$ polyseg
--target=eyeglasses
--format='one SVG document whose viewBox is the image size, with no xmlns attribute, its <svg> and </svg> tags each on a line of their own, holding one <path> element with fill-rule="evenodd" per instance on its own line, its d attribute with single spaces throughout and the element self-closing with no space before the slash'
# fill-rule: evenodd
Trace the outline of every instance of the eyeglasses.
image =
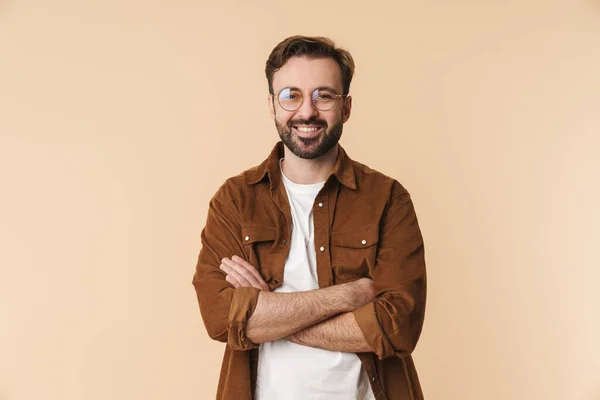
<svg viewBox="0 0 600 400">
<path fill-rule="evenodd" d="M 324 88 L 316 88 L 311 95 L 312 103 L 318 110 L 325 111 L 331 110 L 337 104 L 338 98 L 347 96 L 349 95 L 337 94 L 330 89 Z M 287 111 L 295 111 L 303 104 L 303 94 L 298 88 L 283 88 L 277 96 L 278 102 L 283 109 Z M 275 98 L 275 94 L 270 94 Z"/>
</svg>

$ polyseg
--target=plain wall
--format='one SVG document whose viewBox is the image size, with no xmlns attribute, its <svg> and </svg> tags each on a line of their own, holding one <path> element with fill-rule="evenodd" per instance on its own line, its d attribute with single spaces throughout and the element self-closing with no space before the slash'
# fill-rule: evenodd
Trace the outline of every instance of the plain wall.
<svg viewBox="0 0 600 400">
<path fill-rule="evenodd" d="M 414 356 L 427 400 L 600 400 L 600 71 L 600 3 L 596 1 L 493 1 L 245 2 L 128 0 L 82 1 L 0 0 L 0 400 L 110 400 L 214 399 L 224 344 L 211 341 L 203 328 L 191 282 L 210 196 L 226 178 L 263 161 L 278 138 L 267 109 L 264 64 L 273 46 L 291 34 L 327 35 L 352 52 L 358 67 L 351 90 L 355 104 L 341 142 L 351 157 L 398 179 L 413 195 L 426 244 L 429 292 L 424 331 Z"/>
</svg>

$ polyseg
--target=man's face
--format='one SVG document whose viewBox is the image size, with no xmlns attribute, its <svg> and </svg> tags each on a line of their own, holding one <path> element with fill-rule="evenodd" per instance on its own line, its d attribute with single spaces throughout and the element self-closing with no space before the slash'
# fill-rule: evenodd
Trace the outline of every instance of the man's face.
<svg viewBox="0 0 600 400">
<path fill-rule="evenodd" d="M 320 88 L 328 95 L 332 94 L 338 95 L 343 93 L 343 87 L 341 69 L 337 63 L 331 58 L 321 58 L 313 59 L 306 57 L 292 57 L 287 62 L 273 77 L 273 87 L 274 97 L 269 96 L 269 102 L 271 109 L 280 138 L 292 153 L 303 159 L 315 159 L 325 154 L 335 147 L 341 137 L 344 123 L 349 119 L 351 107 L 351 97 L 338 97 L 334 107 L 327 111 L 320 110 L 314 105 L 312 100 L 315 89 Z M 301 92 L 303 100 L 299 108 L 289 112 L 281 106 L 278 99 L 280 92 L 287 88 L 292 88 L 294 92 Z"/>
</svg>

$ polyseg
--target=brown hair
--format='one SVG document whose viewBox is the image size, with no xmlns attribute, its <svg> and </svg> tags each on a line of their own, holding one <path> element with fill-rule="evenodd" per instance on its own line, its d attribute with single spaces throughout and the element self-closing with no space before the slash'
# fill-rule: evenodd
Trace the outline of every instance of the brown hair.
<svg viewBox="0 0 600 400">
<path fill-rule="evenodd" d="M 265 71 L 268 82 L 269 92 L 273 95 L 273 87 L 272 85 L 274 73 L 278 71 L 291 57 L 298 56 L 306 56 L 312 58 L 333 58 L 341 68 L 343 84 L 343 94 L 348 94 L 355 67 L 353 59 L 349 52 L 340 48 L 336 48 L 333 41 L 324 37 L 310 37 L 297 35 L 289 37 L 278 44 L 272 51 L 266 63 Z"/>
</svg>

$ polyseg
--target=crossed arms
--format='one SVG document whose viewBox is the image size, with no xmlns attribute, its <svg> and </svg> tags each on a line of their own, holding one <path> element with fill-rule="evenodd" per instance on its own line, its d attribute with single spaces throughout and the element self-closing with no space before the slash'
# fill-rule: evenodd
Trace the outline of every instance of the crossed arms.
<svg viewBox="0 0 600 400">
<path fill-rule="evenodd" d="M 245 255 L 240 215 L 229 189 L 224 185 L 211 200 L 206 224 L 202 234 L 202 245 L 193 281 L 196 291 L 202 317 L 210 338 L 228 343 L 233 350 L 247 350 L 258 347 L 259 343 L 284 338 L 304 345 L 326 349 L 351 352 L 373 352 L 381 359 L 392 356 L 402 357 L 412 353 L 420 335 L 425 311 L 426 283 L 423 242 L 410 196 L 399 184 L 394 184 L 380 225 L 377 261 L 370 271 L 372 281 L 365 278 L 353 282 L 307 292 L 293 293 L 271 293 L 254 267 L 240 258 L 224 259 L 234 254 Z"/>
<path fill-rule="evenodd" d="M 253 287 L 261 290 L 256 307 L 246 326 L 246 336 L 253 343 L 261 343 L 284 338 L 298 344 L 334 351 L 353 352 L 372 352 L 351 312 L 374 299 L 373 283 L 370 279 L 364 278 L 354 282 L 311 291 L 294 293 L 272 293 L 260 274 L 254 267 L 235 255 L 232 259 L 224 258 L 220 267 L 227 275 L 226 280 L 236 288 L 245 287 Z"/>
</svg>

